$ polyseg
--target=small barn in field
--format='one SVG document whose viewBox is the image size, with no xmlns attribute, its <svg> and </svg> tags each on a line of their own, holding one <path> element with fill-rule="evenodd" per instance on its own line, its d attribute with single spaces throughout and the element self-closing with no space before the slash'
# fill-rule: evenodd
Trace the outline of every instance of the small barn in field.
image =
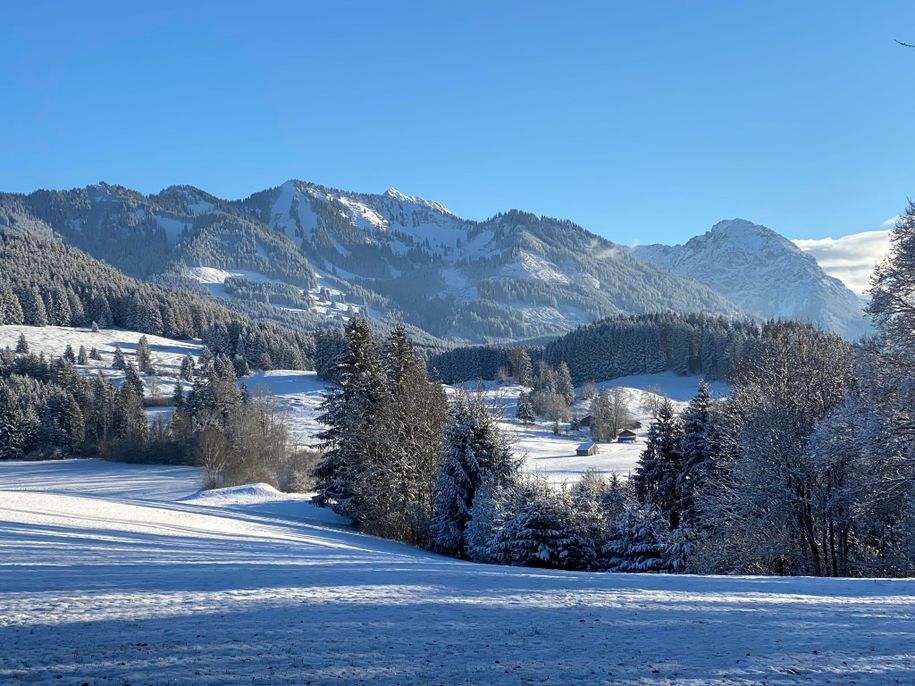
<svg viewBox="0 0 915 686">
<path fill-rule="evenodd" d="M 637 437 L 636 433 L 627 429 L 622 430 L 617 437 L 617 442 L 622 443 L 635 443 Z"/>
<path fill-rule="evenodd" d="M 594 455 L 599 452 L 599 448 L 597 442 L 590 441 L 580 444 L 576 450 L 576 455 L 583 456 Z"/>
</svg>

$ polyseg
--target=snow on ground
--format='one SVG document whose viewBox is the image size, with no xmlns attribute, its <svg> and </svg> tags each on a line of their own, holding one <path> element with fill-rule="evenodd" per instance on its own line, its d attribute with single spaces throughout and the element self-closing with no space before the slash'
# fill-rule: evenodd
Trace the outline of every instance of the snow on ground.
<svg viewBox="0 0 915 686">
<path fill-rule="evenodd" d="M 101 372 L 107 379 L 117 382 L 123 380 L 124 372 L 111 368 L 115 349 L 119 345 L 126 360 L 135 362 L 137 342 L 144 334 L 132 331 L 117 329 L 104 329 L 94 332 L 87 328 L 53 326 L 37 327 L 22 325 L 1 325 L 0 330 L 0 348 L 8 347 L 15 349 L 20 335 L 24 335 L 32 353 L 43 353 L 47 356 L 61 357 L 69 343 L 76 355 L 80 345 L 85 346 L 87 353 L 95 346 L 102 360 L 89 360 L 87 365 L 77 365 L 78 370 L 86 374 L 94 374 Z M 158 373 L 153 377 L 142 375 L 146 388 L 146 395 L 171 396 L 180 371 L 181 360 L 188 354 L 198 358 L 203 346 L 198 340 L 177 340 L 146 334 L 150 349 L 152 365 Z M 164 408 L 153 408 L 161 412 Z"/>
<path fill-rule="evenodd" d="M 312 446 L 318 444 L 317 434 L 326 428 L 316 420 L 320 413 L 320 406 L 324 398 L 324 391 L 330 384 L 319 377 L 314 371 L 274 370 L 252 375 L 242 380 L 253 394 L 272 397 L 280 411 L 284 413 L 286 423 L 294 442 L 302 446 Z"/>
<path fill-rule="evenodd" d="M 553 422 L 539 421 L 527 426 L 516 419 L 518 395 L 531 389 L 514 385 L 500 386 L 494 382 L 485 382 L 482 387 L 486 403 L 497 417 L 499 424 L 512 440 L 515 451 L 524 456 L 524 471 L 541 475 L 550 483 L 557 486 L 574 483 L 590 468 L 605 473 L 616 473 L 626 478 L 633 471 L 644 448 L 647 432 L 652 416 L 650 412 L 643 404 L 646 389 L 659 390 L 672 400 L 676 409 L 681 412 L 696 392 L 699 381 L 697 377 L 679 376 L 670 372 L 654 374 L 632 375 L 596 384 L 597 389 L 619 386 L 625 389 L 629 408 L 633 419 L 641 423 L 641 428 L 636 428 L 637 440 L 631 444 L 613 442 L 599 444 L 599 454 L 587 456 L 576 456 L 576 449 L 580 444 L 591 440 L 589 429 L 571 431 L 568 423 L 562 423 L 560 435 L 553 435 Z M 580 394 L 571 410 L 573 417 L 587 416 L 590 401 L 582 400 Z M 714 398 L 727 396 L 728 386 L 723 383 L 713 383 L 709 386 Z M 459 386 L 465 390 L 478 393 L 480 389 L 478 382 L 469 382 Z"/>
<path fill-rule="evenodd" d="M 340 290 L 329 285 L 328 276 L 315 268 L 316 286 L 308 290 L 307 295 L 312 299 L 312 307 L 306 309 L 276 306 L 280 309 L 295 312 L 308 312 L 326 317 L 330 319 L 346 322 L 359 307 L 346 302 L 345 294 Z M 215 297 L 225 298 L 230 297 L 225 291 L 224 284 L 226 279 L 231 277 L 243 279 L 257 283 L 285 284 L 297 288 L 301 294 L 306 295 L 306 290 L 269 277 L 259 272 L 239 269 L 227 270 L 215 267 L 197 266 L 186 269 L 186 275 L 201 284 Z M 372 310 L 369 315 L 380 318 L 382 313 Z"/>
<path fill-rule="evenodd" d="M 322 519 L 311 504 L 253 487 L 259 495 L 252 504 L 230 494 L 216 502 L 194 497 L 200 478 L 193 468 L 130 465 L 84 460 L 0 465 L 0 683 L 123 684 L 303 684 L 307 683 L 440 684 L 612 683 L 617 684 L 911 684 L 915 667 L 915 580 L 713 577 L 558 572 L 465 563 L 357 533 Z"/>
</svg>

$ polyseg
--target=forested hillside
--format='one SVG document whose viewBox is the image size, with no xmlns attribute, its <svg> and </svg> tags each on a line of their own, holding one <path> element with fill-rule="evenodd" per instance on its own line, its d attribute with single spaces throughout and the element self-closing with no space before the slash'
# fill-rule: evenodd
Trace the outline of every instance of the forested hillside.
<svg viewBox="0 0 915 686">
<path fill-rule="evenodd" d="M 632 374 L 649 374 L 671 370 L 678 374 L 699 375 L 711 380 L 726 380 L 731 372 L 732 364 L 759 336 L 760 326 L 753 322 L 700 315 L 680 315 L 670 313 L 611 317 L 581 327 L 542 346 L 523 346 L 534 365 L 541 359 L 554 367 L 566 363 L 574 382 L 601 381 Z M 512 350 L 518 346 L 472 346 L 458 348 L 430 357 L 428 366 L 448 384 L 478 379 L 496 379 L 501 374 L 516 374 Z"/>
<path fill-rule="evenodd" d="M 9 231 L 0 231 L 0 324 L 83 326 L 117 327 L 173 338 L 203 338 L 219 345 L 223 342 L 222 330 L 233 332 L 232 341 L 237 347 L 239 336 L 247 342 L 248 347 L 216 350 L 233 356 L 240 352 L 252 368 L 279 366 L 286 368 L 304 368 L 313 353 L 313 338 L 268 322 L 256 322 L 229 310 L 210 299 L 188 292 L 145 283 L 123 275 L 114 268 L 54 239 L 44 239 Z"/>
</svg>

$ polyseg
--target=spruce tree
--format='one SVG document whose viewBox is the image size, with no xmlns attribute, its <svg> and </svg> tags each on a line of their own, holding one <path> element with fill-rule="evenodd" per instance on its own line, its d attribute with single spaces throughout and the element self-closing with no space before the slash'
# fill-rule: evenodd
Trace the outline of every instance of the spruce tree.
<svg viewBox="0 0 915 686">
<path fill-rule="evenodd" d="M 556 390 L 563 398 L 567 406 L 571 406 L 574 402 L 575 398 L 575 392 L 569 367 L 564 360 L 558 367 L 556 383 Z"/>
<path fill-rule="evenodd" d="M 137 366 L 140 371 L 147 374 L 152 373 L 151 356 L 150 350 L 147 337 L 143 334 L 140 338 L 137 344 L 136 355 Z"/>
<path fill-rule="evenodd" d="M 632 483 L 641 502 L 660 511 L 667 519 L 671 529 L 678 527 L 680 516 L 680 507 L 678 486 L 683 468 L 683 461 L 681 444 L 682 434 L 680 423 L 674 415 L 673 408 L 669 400 L 664 399 L 659 409 L 658 416 L 649 428 L 647 445 L 640 457 Z"/>
<path fill-rule="evenodd" d="M 18 400 L 11 387 L 5 387 L 0 380 L 0 460 L 21 458 L 26 442 L 26 438 L 23 425 L 23 417 Z"/>
<path fill-rule="evenodd" d="M 66 437 L 67 451 L 71 453 L 77 453 L 82 449 L 85 436 L 85 423 L 83 413 L 75 398 L 68 393 L 62 403 L 59 413 L 57 424 Z"/>
<path fill-rule="evenodd" d="M 436 482 L 431 525 L 433 549 L 455 556 L 463 556 L 465 552 L 465 532 L 477 490 L 486 479 L 492 479 L 494 487 L 505 487 L 514 482 L 520 464 L 480 398 L 461 395 L 453 403 L 445 433 Z"/>
<path fill-rule="evenodd" d="M 385 378 L 374 339 L 365 318 L 354 318 L 347 323 L 345 330 L 348 346 L 336 369 L 339 386 L 327 390 L 319 421 L 329 427 L 319 435 L 327 451 L 314 471 L 316 479 L 317 502 L 330 505 L 338 512 L 358 520 L 363 502 L 362 483 L 363 468 L 373 457 L 382 438 L 377 433 L 375 422 L 381 408 L 386 390 Z"/>
<path fill-rule="evenodd" d="M 113 355 L 112 368 L 118 370 L 125 370 L 127 364 L 122 350 L 119 345 L 117 345 Z"/>
<path fill-rule="evenodd" d="M 397 325 L 383 350 L 383 360 L 389 391 L 380 412 L 377 429 L 386 441 L 386 449 L 378 451 L 366 477 L 375 502 L 386 502 L 387 512 L 379 511 L 379 517 L 384 519 L 388 536 L 424 544 L 432 507 L 432 497 L 443 427 L 448 412 L 447 399 L 441 384 L 428 381 L 426 366 L 416 353 L 402 325 Z M 377 478 L 372 478 L 372 468 L 377 472 Z M 387 493 L 379 493 L 386 483 Z"/>
<path fill-rule="evenodd" d="M 597 395 L 592 399 L 590 406 L 590 413 L 591 417 L 590 428 L 590 433 L 593 440 L 601 442 L 608 442 L 616 437 L 612 430 L 613 422 L 611 401 L 607 389 L 601 389 Z"/>
<path fill-rule="evenodd" d="M 194 377 L 195 363 L 193 356 L 188 353 L 182 360 L 180 370 L 180 378 L 185 381 L 192 382 Z"/>
<path fill-rule="evenodd" d="M 67 345 L 63 354 L 63 359 L 71 363 L 75 364 L 76 360 L 76 357 L 73 350 L 72 345 L 68 344 Z"/>
<path fill-rule="evenodd" d="M 80 345 L 77 356 L 77 364 L 85 366 L 88 365 L 88 356 L 84 345 Z"/>
<path fill-rule="evenodd" d="M 608 540 L 603 549 L 606 567 L 612 571 L 627 572 L 672 572 L 672 564 L 668 555 L 669 541 L 664 519 L 652 510 L 630 505 L 624 511 L 621 517 L 611 529 Z"/>
<path fill-rule="evenodd" d="M 21 354 L 26 354 L 26 356 L 30 352 L 28 343 L 25 337 L 24 333 L 21 333 L 17 341 L 15 352 Z"/>
<path fill-rule="evenodd" d="M 533 405 L 529 393 L 521 392 L 519 395 L 517 403 L 517 418 L 524 424 L 530 424 L 535 421 L 535 417 Z"/>
<path fill-rule="evenodd" d="M 561 494 L 556 493 L 541 479 L 530 477 L 515 485 L 511 516 L 495 532 L 492 548 L 495 560 L 503 564 L 533 567 L 558 568 L 568 568 L 572 561 L 581 557 L 572 534 L 570 512 Z"/>
<path fill-rule="evenodd" d="M 697 393 L 682 415 L 682 466 L 677 485 L 679 505 L 682 513 L 682 519 L 690 525 L 695 521 L 697 513 L 696 494 L 701 488 L 711 466 L 714 451 L 713 432 L 712 401 L 708 384 L 703 380 L 699 385 Z"/>
</svg>

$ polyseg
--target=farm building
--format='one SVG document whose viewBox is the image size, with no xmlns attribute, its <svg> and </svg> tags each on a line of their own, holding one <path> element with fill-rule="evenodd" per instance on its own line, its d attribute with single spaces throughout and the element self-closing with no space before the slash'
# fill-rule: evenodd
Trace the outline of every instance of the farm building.
<svg viewBox="0 0 915 686">
<path fill-rule="evenodd" d="M 635 443 L 637 436 L 632 430 L 625 429 L 620 432 L 617 438 L 617 442 L 622 443 Z"/>
<path fill-rule="evenodd" d="M 591 441 L 580 444 L 576 450 L 576 454 L 580 456 L 594 455 L 599 452 L 599 448 L 596 442 Z"/>
</svg>

